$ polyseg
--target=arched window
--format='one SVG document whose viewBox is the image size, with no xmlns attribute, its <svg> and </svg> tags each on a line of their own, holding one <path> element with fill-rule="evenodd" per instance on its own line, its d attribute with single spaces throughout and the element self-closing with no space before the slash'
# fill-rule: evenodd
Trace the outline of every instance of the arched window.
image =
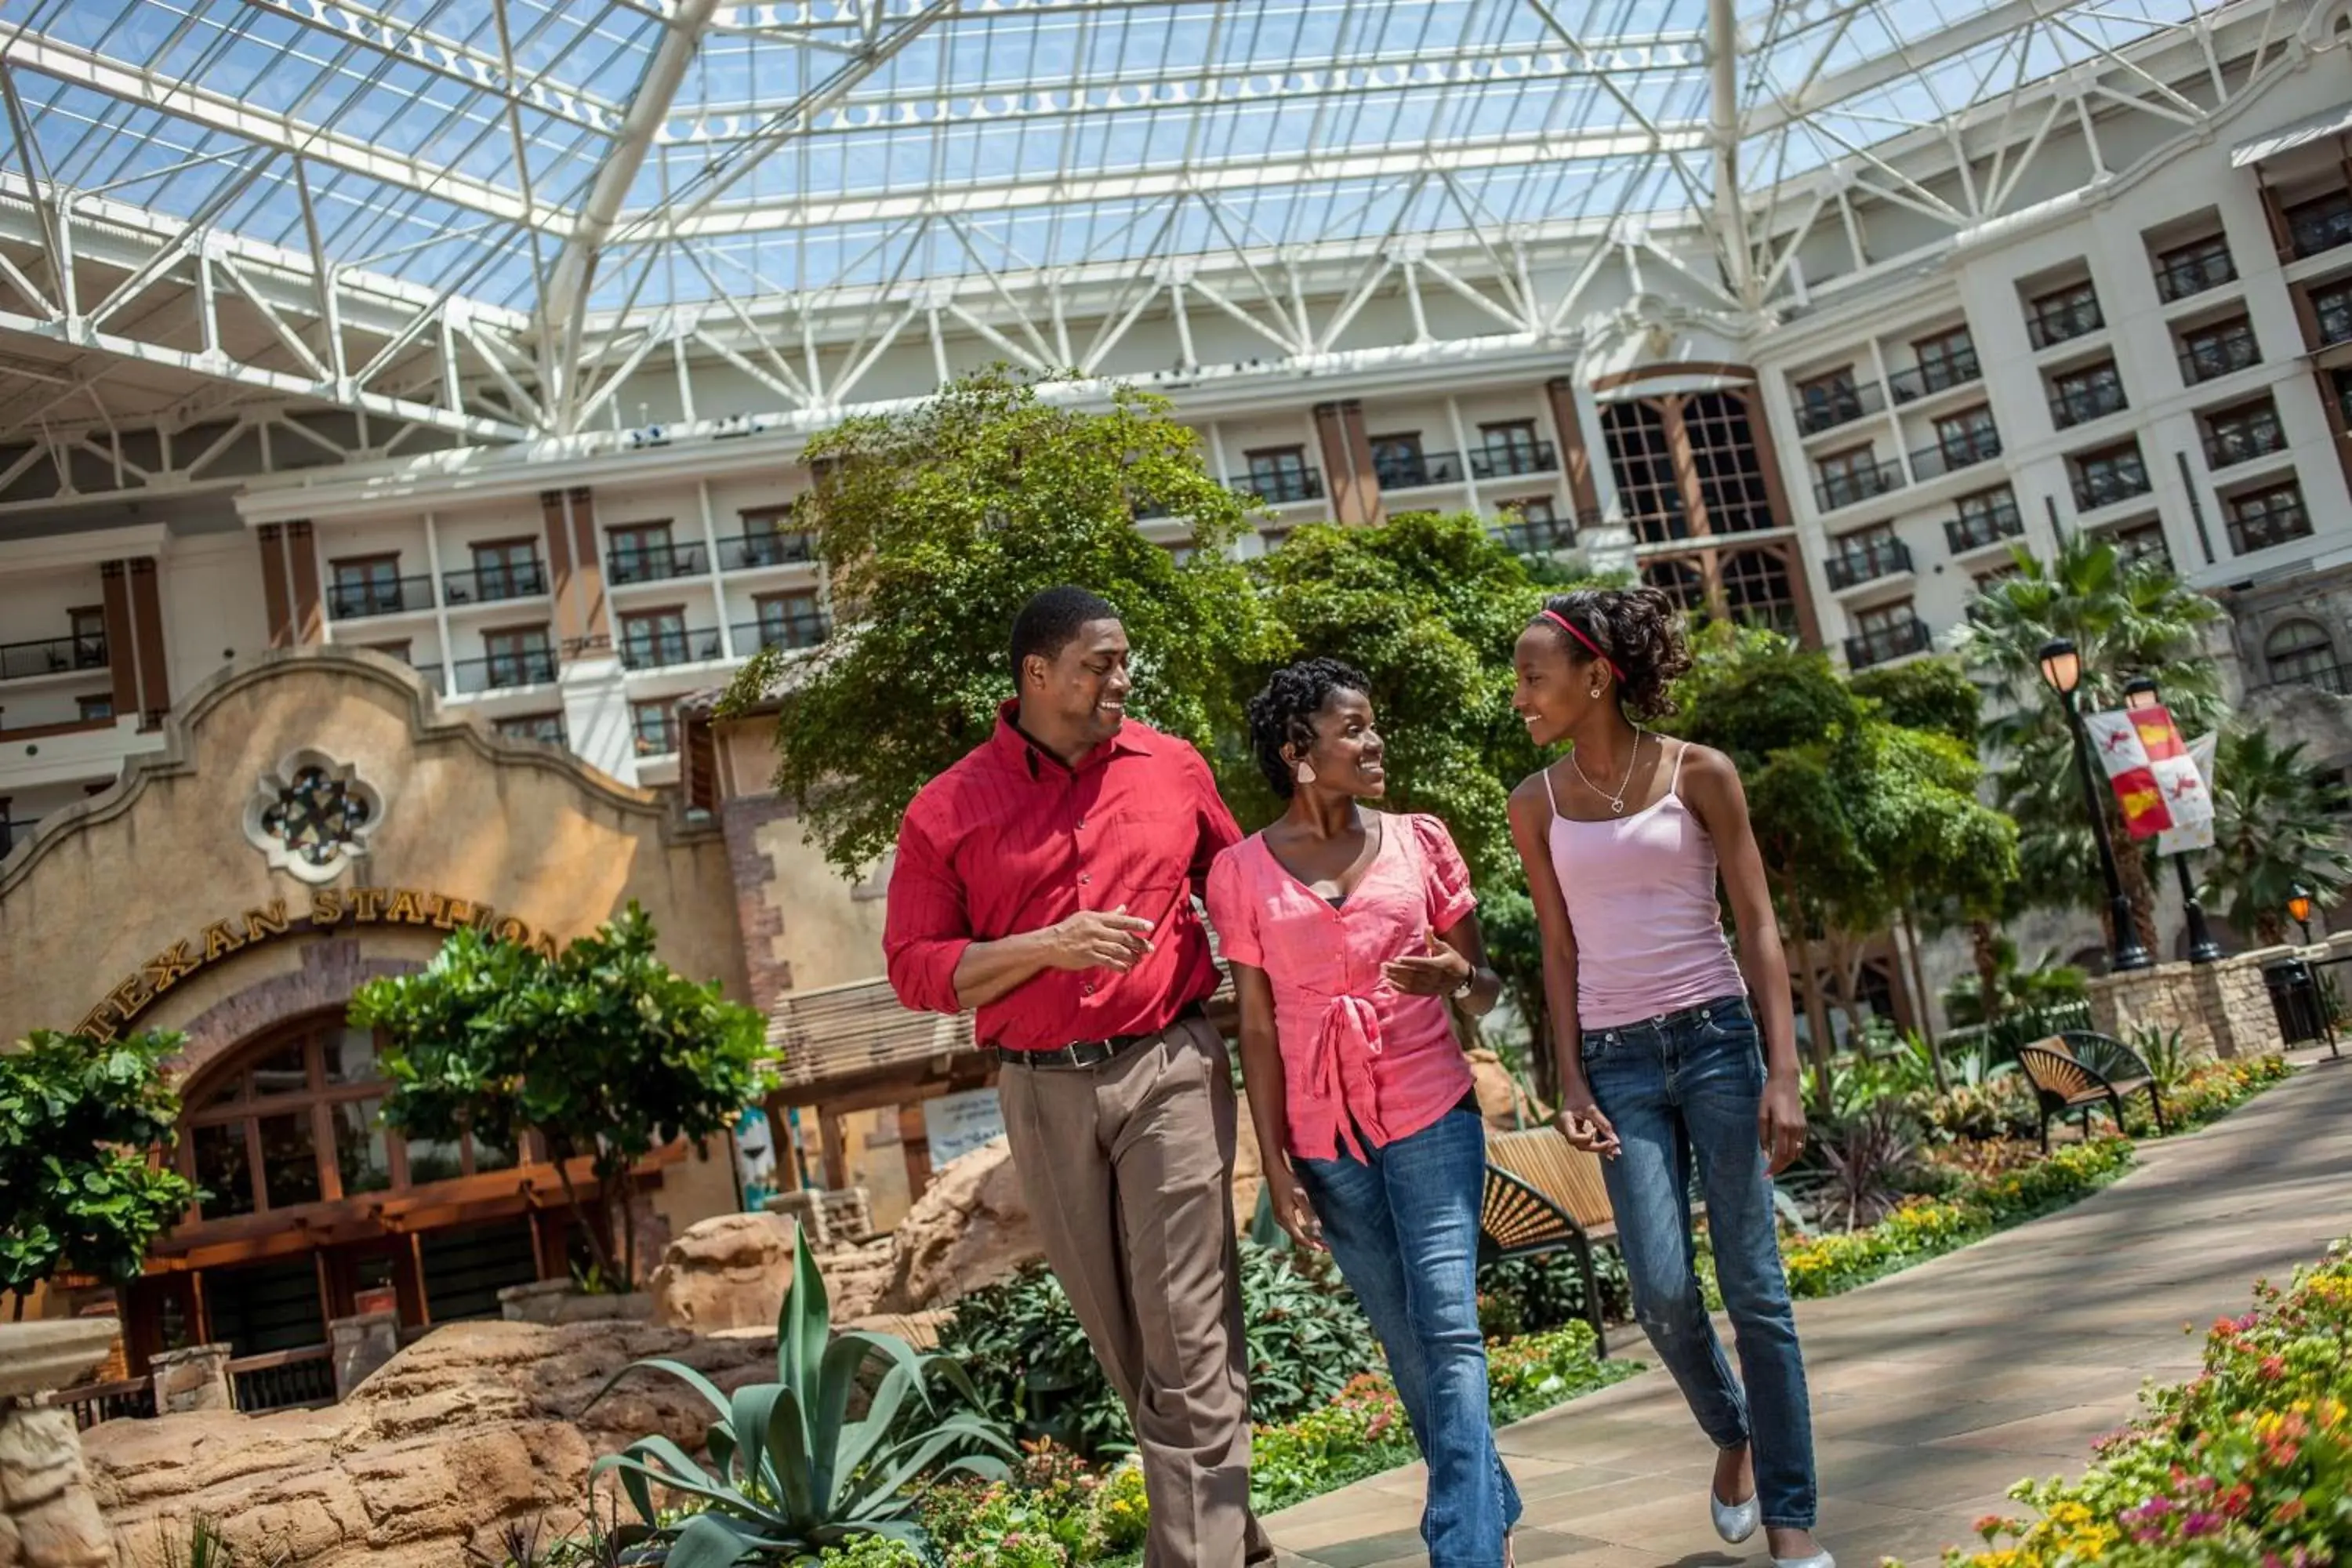
<svg viewBox="0 0 2352 1568">
<path fill-rule="evenodd" d="M 1706 596 L 1703 580 L 1697 567 L 1689 561 L 1681 559 L 1660 559 L 1645 563 L 1640 569 L 1644 584 L 1660 590 L 1681 610 L 1686 613 L 1705 611 Z"/>
<path fill-rule="evenodd" d="M 519 1152 L 474 1136 L 444 1142 L 400 1138 L 378 1124 L 385 1084 L 373 1032 L 347 1026 L 339 1016 L 326 1015 L 291 1025 L 241 1049 L 224 1066 L 189 1086 L 177 1156 L 183 1172 L 207 1191 L 197 1217 L 213 1221 L 425 1184 L 518 1165 Z"/>
<path fill-rule="evenodd" d="M 1723 558 L 1722 574 L 1731 616 L 1748 626 L 1766 627 L 1792 637 L 1798 630 L 1797 609 L 1787 567 L 1779 554 L 1765 549 L 1730 552 Z"/>
<path fill-rule="evenodd" d="M 2284 622 L 2271 631 L 2263 646 L 2271 684 L 2307 684 L 2341 695 L 2347 694 L 2347 670 L 2337 661 L 2332 639 L 2320 625 L 2311 620 L 2299 618 Z"/>
</svg>

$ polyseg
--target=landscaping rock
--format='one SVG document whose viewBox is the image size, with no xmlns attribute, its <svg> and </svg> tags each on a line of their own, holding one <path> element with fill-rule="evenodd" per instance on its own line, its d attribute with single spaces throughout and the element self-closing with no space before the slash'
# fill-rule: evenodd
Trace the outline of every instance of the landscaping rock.
<svg viewBox="0 0 2352 1568">
<path fill-rule="evenodd" d="M 772 1213 L 737 1213 L 719 1215 L 692 1226 L 672 1241 L 649 1283 L 656 1322 L 705 1333 L 725 1329 L 772 1327 L 792 1277 L 794 1258 L 794 1228 L 790 1218 Z"/>
<path fill-rule="evenodd" d="M 772 1337 L 745 1333 L 715 1340 L 650 1323 L 612 1321 L 551 1327 L 514 1322 L 460 1323 L 439 1328 L 400 1353 L 333 1407 L 257 1416 L 214 1411 L 100 1424 L 82 1436 L 91 1485 L 121 1568 L 166 1568 L 199 1516 L 212 1519 L 236 1561 L 336 1568 L 449 1568 L 506 1523 L 544 1517 L 550 1536 L 576 1523 L 592 1459 L 646 1435 L 663 1434 L 697 1451 L 709 1423 L 708 1406 L 676 1381 L 648 1373 L 633 1374 L 599 1400 L 613 1374 L 634 1360 L 664 1355 L 700 1370 L 724 1390 L 774 1375 Z"/>
<path fill-rule="evenodd" d="M 1001 1136 L 936 1171 L 929 1186 L 891 1237 L 890 1273 L 868 1312 L 905 1315 L 947 1305 L 966 1293 L 1010 1277 L 1024 1264 L 1044 1255 L 1005 1138 Z"/>
<path fill-rule="evenodd" d="M 1549 1121 L 1552 1112 L 1528 1092 L 1510 1073 L 1495 1051 L 1482 1048 L 1467 1052 L 1481 1114 L 1489 1129 L 1508 1131 Z"/>
<path fill-rule="evenodd" d="M 839 1247 L 818 1254 L 816 1261 L 825 1282 L 833 1321 L 839 1322 L 870 1314 L 893 1275 L 894 1238 L 886 1237 L 852 1246 Z"/>
</svg>

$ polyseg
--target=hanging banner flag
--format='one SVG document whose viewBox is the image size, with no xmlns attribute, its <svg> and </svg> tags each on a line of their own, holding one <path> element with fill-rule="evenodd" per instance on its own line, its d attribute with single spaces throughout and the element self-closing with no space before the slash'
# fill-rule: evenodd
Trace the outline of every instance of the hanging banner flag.
<svg viewBox="0 0 2352 1568">
<path fill-rule="evenodd" d="M 2210 791 L 2216 736 L 2209 734 L 2189 743 L 2182 757 L 2155 765 L 2160 781 L 2167 787 L 2168 805 L 2175 826 L 2159 835 L 2158 850 L 2165 855 L 2211 848 L 2214 841 L 2214 816 Z"/>
<path fill-rule="evenodd" d="M 2173 826 L 2163 788 L 2137 721 L 2153 710 L 2141 710 L 2137 713 L 2126 711 L 2084 714 L 2084 722 L 2092 745 L 2115 792 L 2128 835 L 2136 840 L 2152 837 Z M 2163 735 L 2173 736 L 2168 713 L 2162 723 Z M 2181 751 L 2174 736 L 2168 749 L 2177 755 Z"/>
</svg>

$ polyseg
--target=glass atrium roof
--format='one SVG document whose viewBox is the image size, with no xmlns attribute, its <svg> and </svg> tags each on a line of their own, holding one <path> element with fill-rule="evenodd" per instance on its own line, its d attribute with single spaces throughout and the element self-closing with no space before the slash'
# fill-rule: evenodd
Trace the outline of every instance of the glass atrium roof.
<svg viewBox="0 0 2352 1568">
<path fill-rule="evenodd" d="M 12 146 L 0 182 L 37 181 L 499 310 L 629 314 L 673 305 L 1288 247 L 1382 247 L 1413 234 L 1552 231 L 1707 206 L 1731 146 L 1746 188 L 1876 157 L 1870 150 L 2194 18 L 2193 0 L 864 0 L 736 5 L 712 0 L 18 0 L 0 20 Z"/>
</svg>

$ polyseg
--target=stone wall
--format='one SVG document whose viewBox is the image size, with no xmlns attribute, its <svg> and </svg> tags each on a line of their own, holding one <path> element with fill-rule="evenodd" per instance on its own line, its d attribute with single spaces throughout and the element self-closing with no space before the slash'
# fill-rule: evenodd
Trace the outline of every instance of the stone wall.
<svg viewBox="0 0 2352 1568">
<path fill-rule="evenodd" d="M 56 1322 L 0 1324 L 0 1563 L 8 1568 L 113 1568 L 115 1554 L 95 1496 L 72 1413 L 48 1403 L 55 1391 L 77 1381 L 106 1358 L 117 1334 L 113 1321 L 83 1319 Z"/>
<path fill-rule="evenodd" d="M 2140 1028 L 2179 1029 L 2189 1047 L 2224 1058 L 2280 1049 L 2283 1042 L 2262 970 L 2263 964 L 2289 955 L 2291 949 L 2271 948 L 2237 954 L 2212 964 L 2166 963 L 2146 970 L 2095 977 L 2087 984 L 2095 1028 L 2126 1042 Z"/>
</svg>

